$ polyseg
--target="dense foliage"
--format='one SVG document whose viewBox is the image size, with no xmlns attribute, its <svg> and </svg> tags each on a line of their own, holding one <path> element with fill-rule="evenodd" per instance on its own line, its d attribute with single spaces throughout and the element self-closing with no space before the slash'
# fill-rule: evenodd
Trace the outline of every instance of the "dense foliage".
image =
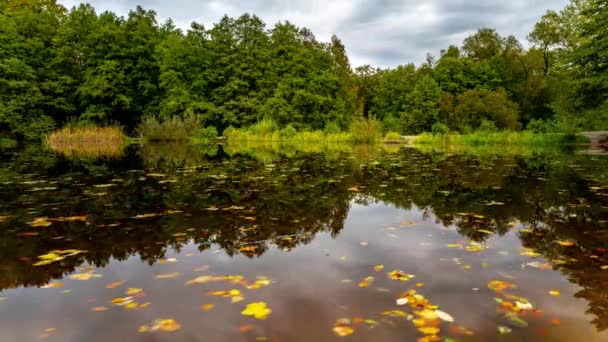
<svg viewBox="0 0 608 342">
<path fill-rule="evenodd" d="M 465 40 L 462 47 L 451 46 L 437 59 L 430 55 L 421 67 L 409 64 L 390 69 L 376 69 L 368 65 L 352 69 L 343 44 L 335 35 L 328 43 L 319 42 L 310 30 L 282 21 L 270 29 L 256 16 L 246 14 L 238 18 L 225 17 L 209 29 L 195 22 L 185 33 L 169 21 L 158 24 L 155 12 L 138 7 L 124 17 L 108 12 L 98 13 L 88 4 L 67 10 L 53 0 L 0 0 L 0 136 L 23 139 L 38 139 L 56 127 L 75 121 L 104 125 L 119 124 L 131 132 L 145 119 L 152 118 L 163 120 L 194 118 L 204 127 L 216 127 L 220 133 L 226 128 L 250 126 L 264 119 L 271 119 L 282 127 L 290 126 L 299 130 L 319 130 L 329 126 L 344 130 L 361 117 L 375 117 L 382 122 L 385 131 L 413 134 L 432 130 L 434 125 L 443 124 L 451 130 L 464 131 L 476 129 L 487 119 L 502 129 L 523 129 L 531 122 L 551 127 L 605 128 L 608 123 L 607 28 L 608 9 L 602 0 L 575 0 L 560 12 L 548 11 L 529 36 L 532 47 L 527 50 L 512 36 L 504 37 L 491 28 L 483 28 Z"/>
</svg>

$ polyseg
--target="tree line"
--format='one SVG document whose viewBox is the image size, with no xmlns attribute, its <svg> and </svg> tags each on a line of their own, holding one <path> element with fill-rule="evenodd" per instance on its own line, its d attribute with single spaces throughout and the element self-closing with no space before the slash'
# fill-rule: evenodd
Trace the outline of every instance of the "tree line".
<svg viewBox="0 0 608 342">
<path fill-rule="evenodd" d="M 206 126 L 214 126 L 221 132 L 228 127 L 246 127 L 265 119 L 301 130 L 332 128 L 346 129 L 352 121 L 366 117 L 379 119 L 385 131 L 413 134 L 429 131 L 469 131 L 479 129 L 531 129 L 542 131 L 569 128 L 590 129 L 607 128 L 608 113 L 608 7 L 603 0 L 574 0 L 561 11 L 548 11 L 529 34 L 530 47 L 526 49 L 514 36 L 502 36 L 494 29 L 484 28 L 465 39 L 461 47 L 450 46 L 437 57 L 428 55 L 423 65 L 406 64 L 382 70 L 368 65 L 352 69 L 341 39 L 333 35 L 329 43 L 317 40 L 311 31 L 286 21 L 269 28 L 259 17 L 247 14 L 234 18 L 225 16 L 210 29 L 194 21 L 186 32 L 177 28 L 171 20 L 159 23 L 155 12 L 138 7 L 124 17 L 108 12 L 97 13 L 92 6 L 83 4 L 68 10 L 52 0 L 0 0 L 0 136 L 21 139 L 38 139 L 55 128 L 70 124 L 120 125 L 131 131 L 144 119 L 195 118 Z"/>
</svg>

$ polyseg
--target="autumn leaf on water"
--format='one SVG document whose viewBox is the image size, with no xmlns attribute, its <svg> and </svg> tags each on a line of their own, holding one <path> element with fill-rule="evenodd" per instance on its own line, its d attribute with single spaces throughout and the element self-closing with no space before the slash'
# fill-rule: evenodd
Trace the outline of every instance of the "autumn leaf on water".
<svg viewBox="0 0 608 342">
<path fill-rule="evenodd" d="M 233 290 L 221 291 L 213 291 L 207 292 L 206 296 L 217 296 L 227 298 L 231 298 L 231 302 L 234 303 L 240 302 L 240 301 L 244 300 L 244 298 L 240 291 L 237 289 L 231 289 Z"/>
<path fill-rule="evenodd" d="M 556 290 L 550 290 L 549 293 L 552 296 L 560 296 L 561 292 L 560 294 L 560 291 Z"/>
<path fill-rule="evenodd" d="M 156 319 L 152 324 L 148 325 L 143 325 L 137 330 L 142 333 L 159 331 L 166 332 L 174 332 L 181 329 L 181 324 L 173 319 Z"/>
<path fill-rule="evenodd" d="M 540 255 L 542 254 L 538 253 L 531 249 L 525 249 L 524 251 L 519 254 L 522 256 L 528 256 L 534 258 L 542 256 Z"/>
<path fill-rule="evenodd" d="M 46 265 L 63 260 L 68 257 L 74 256 L 88 252 L 84 250 L 68 249 L 70 250 L 53 250 L 46 254 L 38 256 L 39 261 L 33 264 L 35 266 L 42 266 Z"/>
<path fill-rule="evenodd" d="M 103 275 L 92 272 L 87 272 L 85 273 L 81 273 L 73 274 L 69 276 L 70 279 L 84 281 L 89 280 L 95 278 L 99 278 Z"/>
<path fill-rule="evenodd" d="M 336 321 L 334 324 L 333 330 L 336 335 L 342 337 L 348 336 L 353 334 L 355 331 L 351 324 L 350 320 L 346 318 L 344 318 Z"/>
<path fill-rule="evenodd" d="M 205 311 L 208 311 L 213 309 L 214 308 L 214 304 L 205 304 L 201 306 L 201 309 Z"/>
<path fill-rule="evenodd" d="M 47 227 L 53 224 L 49 221 L 47 217 L 39 217 L 41 218 L 36 218 L 32 221 L 30 222 L 30 226 L 35 227 Z"/>
<path fill-rule="evenodd" d="M 272 313 L 272 309 L 268 308 L 265 302 L 254 302 L 256 303 L 251 303 L 247 305 L 245 309 L 240 313 L 243 315 L 248 316 L 252 316 L 257 319 L 260 320 L 264 320 Z"/>
<path fill-rule="evenodd" d="M 408 317 L 408 316 L 404 311 L 400 310 L 388 310 L 390 311 L 385 311 L 381 313 L 382 315 L 391 317 L 400 318 Z"/>
<path fill-rule="evenodd" d="M 229 282 L 233 284 L 244 284 L 244 276 L 240 275 L 228 275 L 226 276 L 200 276 L 191 280 L 185 283 L 187 285 L 198 284 L 202 284 L 212 282 L 220 282 L 224 281 Z"/>
<path fill-rule="evenodd" d="M 161 274 L 156 275 L 156 279 L 167 279 L 174 278 L 180 275 L 180 273 L 178 272 L 171 272 L 173 273 Z"/>
<path fill-rule="evenodd" d="M 375 267 L 374 265 L 374 270 L 378 272 L 382 271 L 384 269 L 384 265 L 376 265 Z"/>
<path fill-rule="evenodd" d="M 257 289 L 270 285 L 270 281 L 269 279 L 264 277 L 261 277 L 257 279 L 255 283 L 245 286 L 249 289 Z"/>
<path fill-rule="evenodd" d="M 111 289 L 121 286 L 127 282 L 125 281 L 115 281 L 117 282 L 113 282 L 106 285 L 106 288 Z"/>
<path fill-rule="evenodd" d="M 369 276 L 371 277 L 367 277 L 362 281 L 360 282 L 358 286 L 361 287 L 367 287 L 373 283 L 374 281 L 374 277 Z"/>
<path fill-rule="evenodd" d="M 175 263 L 179 261 L 175 258 L 169 258 L 167 259 L 159 259 L 159 261 L 158 262 L 162 264 L 163 263 Z"/>
<path fill-rule="evenodd" d="M 562 246 L 569 247 L 574 246 L 574 242 L 573 242 L 569 240 L 557 240 L 554 242 Z"/>
<path fill-rule="evenodd" d="M 125 294 L 128 296 L 131 296 L 139 294 L 143 292 L 143 289 L 139 288 L 128 288 L 128 289 Z"/>
<path fill-rule="evenodd" d="M 394 271 L 388 273 L 388 276 L 390 279 L 402 281 L 408 281 L 413 278 L 415 277 L 415 275 L 407 274 L 402 271 L 398 270 L 394 270 Z"/>
<path fill-rule="evenodd" d="M 509 288 L 513 288 L 517 287 L 514 284 L 507 282 L 496 280 L 495 280 L 488 283 L 488 288 L 496 292 L 501 292 Z"/>
<path fill-rule="evenodd" d="M 117 306 L 124 306 L 134 302 L 134 301 L 133 297 L 129 297 L 121 297 L 115 298 L 111 301 L 112 303 L 113 304 Z"/>
<path fill-rule="evenodd" d="M 96 312 L 101 312 L 106 311 L 109 309 L 105 307 L 93 307 L 91 310 L 91 311 Z"/>
<path fill-rule="evenodd" d="M 54 283 L 49 283 L 41 287 L 42 288 L 44 289 L 55 288 L 63 287 L 64 285 L 64 283 L 60 282 L 52 282 Z"/>
</svg>

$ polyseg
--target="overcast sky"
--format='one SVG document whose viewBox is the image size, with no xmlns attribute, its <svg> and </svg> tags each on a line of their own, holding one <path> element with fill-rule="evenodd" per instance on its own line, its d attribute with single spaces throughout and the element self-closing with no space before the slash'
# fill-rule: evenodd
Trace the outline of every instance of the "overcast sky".
<svg viewBox="0 0 608 342">
<path fill-rule="evenodd" d="M 193 20 L 210 27 L 225 14 L 236 17 L 246 12 L 260 16 L 270 28 L 279 20 L 288 20 L 300 27 L 310 28 L 319 40 L 328 41 L 332 34 L 337 34 L 346 46 L 353 66 L 368 64 L 385 67 L 413 62 L 420 65 L 428 51 L 437 56 L 440 50 L 452 44 L 460 46 L 463 39 L 481 27 L 487 26 L 495 28 L 503 35 L 514 34 L 525 44 L 525 39 L 535 22 L 549 9 L 562 9 L 569 0 L 239 0 L 89 0 L 98 11 L 110 10 L 120 15 L 126 15 L 138 5 L 156 11 L 160 22 L 171 17 L 180 28 L 187 29 Z M 69 9 L 82 1 L 78 0 L 58 0 Z"/>
</svg>

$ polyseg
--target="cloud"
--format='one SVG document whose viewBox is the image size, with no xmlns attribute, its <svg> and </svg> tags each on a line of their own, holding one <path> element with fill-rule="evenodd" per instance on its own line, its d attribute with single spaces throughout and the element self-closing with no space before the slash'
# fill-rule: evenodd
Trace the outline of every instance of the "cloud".
<svg viewBox="0 0 608 342">
<path fill-rule="evenodd" d="M 320 40 L 327 40 L 336 33 L 344 43 L 354 66 L 365 64 L 386 67 L 412 62 L 421 63 L 427 53 L 437 54 L 451 44 L 461 45 L 463 39 L 481 27 L 494 27 L 503 35 L 513 34 L 523 43 L 534 24 L 549 9 L 562 9 L 569 0 L 512 0 L 508 1 L 450 0 L 331 0 L 240 0 L 89 0 L 98 11 L 110 10 L 124 16 L 138 5 L 156 11 L 161 22 L 171 17 L 177 26 L 187 30 L 193 20 L 210 27 L 225 14 L 236 17 L 246 12 L 260 16 L 270 28 L 278 21 L 288 20 L 297 25 L 311 29 Z M 68 8 L 78 4 L 79 0 L 58 0 Z"/>
</svg>

